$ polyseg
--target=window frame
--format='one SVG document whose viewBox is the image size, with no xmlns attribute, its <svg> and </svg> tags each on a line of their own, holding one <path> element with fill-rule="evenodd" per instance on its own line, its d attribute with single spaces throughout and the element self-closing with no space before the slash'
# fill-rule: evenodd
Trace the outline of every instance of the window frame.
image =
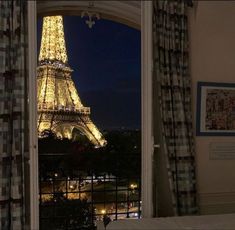
<svg viewBox="0 0 235 230">
<path fill-rule="evenodd" d="M 142 156 L 141 179 L 142 217 L 145 218 L 149 218 L 153 217 L 153 164 L 153 127 L 152 104 L 152 71 L 153 67 L 152 56 L 152 1 L 141 1 L 141 112 L 142 120 L 141 124 L 142 132 Z M 38 200 L 39 192 L 38 157 L 37 124 L 37 83 L 36 78 L 37 56 L 37 34 L 36 30 L 37 26 L 37 14 L 36 1 L 28 1 L 28 54 L 29 76 L 29 123 L 30 165 L 30 229 L 39 229 L 39 198 Z"/>
<path fill-rule="evenodd" d="M 36 1 L 28 1 L 28 8 L 27 6 L 28 14 L 28 73 L 29 74 L 28 81 L 28 91 L 29 121 L 29 152 L 30 158 L 29 162 L 30 170 L 29 168 L 30 176 L 29 174 L 30 180 L 30 206 L 29 204 L 30 210 L 30 224 L 29 229 L 39 229 L 39 178 L 38 157 L 38 153 L 37 122 L 37 83 L 36 78 L 37 56 L 37 41 L 36 34 L 37 36 L 36 27 Z"/>
</svg>

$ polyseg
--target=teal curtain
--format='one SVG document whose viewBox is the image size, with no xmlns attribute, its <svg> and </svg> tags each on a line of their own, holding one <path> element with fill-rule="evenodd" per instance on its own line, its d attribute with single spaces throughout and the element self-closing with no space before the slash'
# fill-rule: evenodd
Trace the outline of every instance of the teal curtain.
<svg viewBox="0 0 235 230">
<path fill-rule="evenodd" d="M 187 215 L 196 214 L 198 210 L 197 205 L 197 201 L 195 167 L 195 156 L 194 139 L 192 123 L 191 81 L 189 71 L 189 53 L 188 26 L 187 11 L 188 5 L 192 1 L 176 0 L 166 0 L 162 1 L 153 1 L 153 35 L 154 67 L 155 89 L 158 93 L 156 100 L 159 100 L 159 110 L 161 119 L 155 118 L 160 121 L 161 132 L 160 130 L 163 151 L 165 155 L 167 174 L 172 201 L 174 215 Z"/>
<path fill-rule="evenodd" d="M 27 97 L 26 93 L 27 89 L 26 84 L 27 80 L 26 65 L 26 26 L 25 13 L 27 1 L 14 0 L 0 1 L 0 229 L 4 230 L 11 229 L 20 230 L 25 228 L 25 164 L 27 157 L 27 138 L 26 134 L 29 130 L 26 130 L 27 125 L 26 121 Z"/>
</svg>

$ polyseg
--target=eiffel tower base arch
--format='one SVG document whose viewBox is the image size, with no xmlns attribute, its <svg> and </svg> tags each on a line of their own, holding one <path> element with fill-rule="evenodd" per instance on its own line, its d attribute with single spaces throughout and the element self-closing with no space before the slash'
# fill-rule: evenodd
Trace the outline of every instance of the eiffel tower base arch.
<svg viewBox="0 0 235 230">
<path fill-rule="evenodd" d="M 78 130 L 87 137 L 89 141 L 97 147 L 100 147 L 106 145 L 106 141 L 88 115 L 83 114 L 73 111 L 67 112 L 69 111 L 50 111 L 44 112 L 46 111 L 40 111 L 39 114 L 38 121 L 39 121 L 38 125 L 39 137 L 42 136 L 44 130 L 50 130 L 59 138 L 65 138 L 72 139 L 74 138 L 73 133 L 74 129 Z"/>
</svg>

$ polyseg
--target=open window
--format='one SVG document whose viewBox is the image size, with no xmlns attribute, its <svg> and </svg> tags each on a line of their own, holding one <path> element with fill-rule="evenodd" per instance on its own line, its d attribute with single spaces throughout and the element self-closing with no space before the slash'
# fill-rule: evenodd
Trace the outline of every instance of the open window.
<svg viewBox="0 0 235 230">
<path fill-rule="evenodd" d="M 141 73 L 142 104 L 141 108 L 142 112 L 142 195 L 142 213 L 143 217 L 151 217 L 152 213 L 152 178 L 151 159 L 152 149 L 151 106 L 151 39 L 151 14 L 145 14 L 151 10 L 151 6 L 150 2 L 143 3 L 142 4 L 142 31 L 141 35 L 142 43 L 142 75 Z M 30 118 L 31 128 L 31 191 L 31 229 L 37 229 L 38 223 L 39 210 L 37 209 L 38 205 L 37 199 L 39 192 L 37 185 L 38 176 L 38 172 L 34 172 L 38 169 L 37 148 L 37 130 L 36 97 L 35 91 L 36 85 L 36 65 L 37 61 L 36 52 L 36 33 L 35 29 L 36 23 L 36 8 L 35 3 L 29 3 L 30 12 L 29 17 L 34 20 L 29 20 L 29 24 L 30 44 L 32 53 L 30 57 L 31 76 L 33 76 L 30 81 L 30 92 L 32 100 L 30 102 L 30 110 L 31 114 Z M 65 193 L 67 197 L 74 193 L 74 192 L 69 191 L 76 187 L 80 188 L 81 183 L 88 183 L 92 184 L 93 177 L 84 179 L 82 181 L 78 180 L 71 180 L 67 178 L 65 185 L 66 190 Z M 127 186 L 125 200 L 131 199 L 129 195 L 136 191 L 136 184 L 128 182 L 131 186 Z M 112 3 L 109 9 L 112 15 Z M 48 3 L 48 9 L 50 8 L 52 3 Z M 54 172 L 54 177 L 58 176 L 57 172 Z M 52 186 L 55 192 L 55 182 Z M 101 180 L 105 180 L 106 176 L 99 179 Z M 108 178 L 111 180 L 116 180 L 116 176 L 115 178 Z M 79 197 L 83 193 L 76 193 Z M 126 208 L 129 209 L 127 201 Z M 120 19 L 122 23 L 124 19 Z M 87 190 L 87 194 L 91 190 Z M 103 214 L 102 209 L 100 214 Z M 121 197 L 124 194 L 120 194 Z"/>
</svg>

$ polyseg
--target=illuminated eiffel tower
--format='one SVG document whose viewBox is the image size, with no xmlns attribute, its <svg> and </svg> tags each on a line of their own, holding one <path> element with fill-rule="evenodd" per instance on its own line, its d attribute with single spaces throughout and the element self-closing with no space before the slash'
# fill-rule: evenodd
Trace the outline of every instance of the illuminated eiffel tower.
<svg viewBox="0 0 235 230">
<path fill-rule="evenodd" d="M 71 76 L 72 70 L 69 66 L 64 36 L 63 21 L 62 16 L 50 16 L 43 18 L 43 24 L 42 37 L 39 57 L 39 61 L 37 69 L 37 80 L 38 94 L 37 98 L 38 106 L 38 136 L 42 136 L 44 130 L 51 130 L 60 138 L 73 138 L 74 134 L 74 130 L 78 130 L 90 140 L 95 146 L 100 147 L 105 145 L 106 141 L 100 132 L 91 120 L 90 117 L 90 107 L 84 107 L 81 101 Z"/>
</svg>

